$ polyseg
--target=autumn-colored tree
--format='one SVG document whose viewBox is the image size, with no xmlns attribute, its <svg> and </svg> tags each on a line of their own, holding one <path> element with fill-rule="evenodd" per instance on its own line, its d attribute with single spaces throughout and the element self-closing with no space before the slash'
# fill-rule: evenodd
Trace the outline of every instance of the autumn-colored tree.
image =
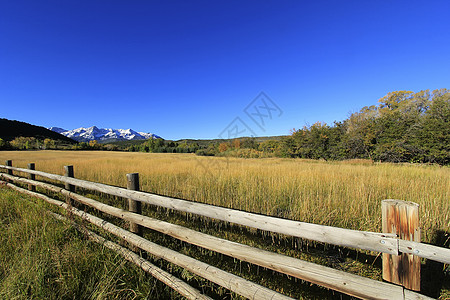
<svg viewBox="0 0 450 300">
<path fill-rule="evenodd" d="M 241 147 L 241 142 L 239 138 L 235 139 L 232 142 L 232 147 L 235 149 L 240 149 Z"/>
<path fill-rule="evenodd" d="M 404 103 L 414 97 L 414 93 L 411 91 L 395 91 L 389 93 L 385 96 L 379 99 L 380 106 L 379 109 L 382 114 L 390 112 L 395 110 L 404 105 Z"/>
<path fill-rule="evenodd" d="M 229 149 L 228 143 L 222 142 L 224 143 L 220 143 L 218 149 L 220 153 L 224 152 Z"/>
<path fill-rule="evenodd" d="M 10 144 L 11 146 L 16 149 L 23 150 L 36 149 L 36 138 L 32 137 L 18 137 L 11 141 Z"/>
<path fill-rule="evenodd" d="M 0 138 L 0 149 L 2 149 L 6 148 L 6 144 L 7 145 L 5 141 L 4 140 Z"/>
<path fill-rule="evenodd" d="M 47 137 L 44 141 L 44 149 L 49 149 L 54 148 L 55 144 L 56 143 L 52 140 L 48 138 Z"/>
<path fill-rule="evenodd" d="M 89 141 L 89 146 L 93 149 L 98 149 L 99 147 L 98 141 L 96 140 L 93 140 Z"/>
</svg>

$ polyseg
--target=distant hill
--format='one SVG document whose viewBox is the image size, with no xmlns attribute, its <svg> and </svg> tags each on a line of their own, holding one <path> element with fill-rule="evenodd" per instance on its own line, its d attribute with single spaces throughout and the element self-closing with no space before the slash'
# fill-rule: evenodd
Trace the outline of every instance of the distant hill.
<svg viewBox="0 0 450 300">
<path fill-rule="evenodd" d="M 72 144 L 77 142 L 73 140 L 58 133 L 45 128 L 44 127 L 32 125 L 24 122 L 0 118 L 0 138 L 6 141 L 11 141 L 18 137 L 34 137 L 38 139 L 44 139 L 48 138 L 53 140 L 57 140 Z"/>
</svg>

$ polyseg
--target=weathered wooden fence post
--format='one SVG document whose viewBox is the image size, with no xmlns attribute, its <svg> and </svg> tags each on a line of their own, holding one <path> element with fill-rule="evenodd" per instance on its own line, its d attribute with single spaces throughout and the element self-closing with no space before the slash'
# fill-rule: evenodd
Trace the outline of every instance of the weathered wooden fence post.
<svg viewBox="0 0 450 300">
<path fill-rule="evenodd" d="M 29 184 L 28 187 L 29 190 L 33 192 L 37 191 L 36 190 L 36 187 L 33 185 Z M 33 170 L 35 170 L 35 163 L 29 163 L 28 165 L 28 169 Z M 29 179 L 31 180 L 35 180 L 35 174 L 29 174 Z"/>
<path fill-rule="evenodd" d="M 139 191 L 139 174 L 137 173 L 131 173 L 126 175 L 127 177 L 127 189 L 137 191 Z M 142 204 L 140 201 L 136 201 L 132 199 L 128 199 L 129 212 L 133 212 L 141 215 L 142 211 Z M 130 231 L 139 235 L 140 236 L 142 236 L 142 226 L 139 225 L 132 222 L 130 222 Z"/>
<path fill-rule="evenodd" d="M 69 166 L 64 166 L 65 174 L 66 177 L 74 178 L 74 170 L 72 165 L 67 165 Z M 68 183 L 65 183 L 65 189 L 71 192 L 75 192 L 75 186 Z M 66 203 L 69 205 L 73 206 L 73 202 L 71 198 L 68 195 L 66 198 Z"/>
<path fill-rule="evenodd" d="M 396 200 L 382 200 L 382 229 L 383 233 L 396 233 L 399 239 L 420 242 L 420 237 L 419 218 L 418 211 L 419 205 L 415 203 L 411 202 Z M 402 253 L 398 256 L 383 253 L 383 279 L 389 282 L 401 285 L 408 289 L 416 291 L 420 291 L 420 279 L 421 261 L 420 257 L 410 254 Z"/>
<path fill-rule="evenodd" d="M 12 160 L 6 160 L 5 165 L 8 166 L 12 167 Z M 13 175 L 13 170 L 8 169 L 7 172 L 8 175 Z"/>
</svg>

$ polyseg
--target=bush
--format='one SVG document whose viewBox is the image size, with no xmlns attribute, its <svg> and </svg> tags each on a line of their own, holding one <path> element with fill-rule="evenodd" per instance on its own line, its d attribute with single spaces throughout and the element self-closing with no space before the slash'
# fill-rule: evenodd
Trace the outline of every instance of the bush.
<svg viewBox="0 0 450 300">
<path fill-rule="evenodd" d="M 214 156 L 215 154 L 209 150 L 207 149 L 200 149 L 196 151 L 195 154 L 201 156 Z"/>
</svg>

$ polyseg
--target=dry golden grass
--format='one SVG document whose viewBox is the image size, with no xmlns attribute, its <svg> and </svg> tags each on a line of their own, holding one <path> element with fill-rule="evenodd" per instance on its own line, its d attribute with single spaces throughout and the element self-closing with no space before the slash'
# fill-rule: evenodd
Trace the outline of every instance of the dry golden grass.
<svg viewBox="0 0 450 300">
<path fill-rule="evenodd" d="M 12 158 L 14 166 L 26 167 L 28 162 L 35 162 L 37 170 L 63 175 L 63 165 L 74 165 L 75 177 L 120 186 L 126 186 L 126 173 L 139 172 L 142 190 L 169 196 L 303 221 L 361 230 L 381 231 L 381 199 L 399 199 L 419 203 L 423 242 L 433 242 L 433 234 L 438 230 L 450 232 L 450 206 L 448 202 L 450 169 L 446 167 L 424 165 L 375 163 L 365 160 L 356 160 L 337 162 L 277 158 L 251 159 L 208 157 L 201 157 L 190 154 L 157 154 L 114 152 L 78 152 L 62 151 L 8 152 L 2 151 L 0 155 L 0 163 Z"/>
</svg>

